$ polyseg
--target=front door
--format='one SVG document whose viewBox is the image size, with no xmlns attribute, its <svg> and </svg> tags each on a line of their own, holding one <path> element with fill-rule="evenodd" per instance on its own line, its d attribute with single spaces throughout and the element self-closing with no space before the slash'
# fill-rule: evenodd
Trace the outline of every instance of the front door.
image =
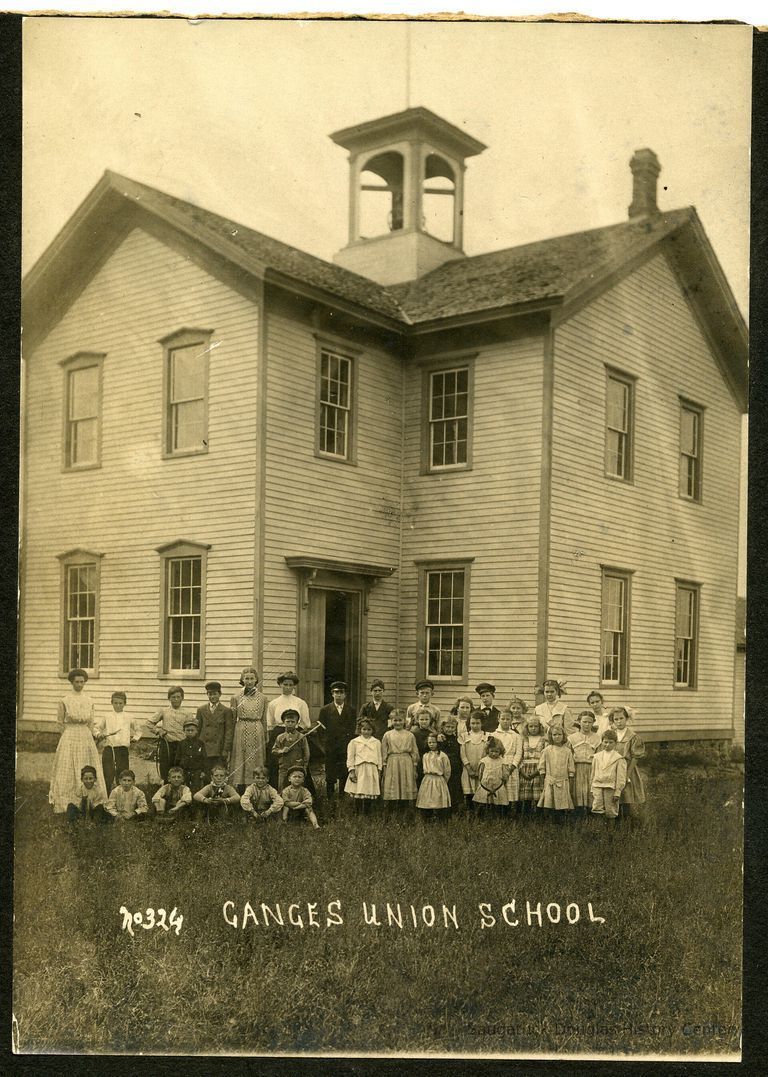
<svg viewBox="0 0 768 1077">
<path fill-rule="evenodd" d="M 299 634 L 297 662 L 303 697 L 308 701 L 313 718 L 322 706 L 331 701 L 330 684 L 337 679 L 348 683 L 348 702 L 354 707 L 361 705 L 364 697 L 362 682 L 363 671 L 361 667 L 363 596 L 362 590 L 310 585 L 306 591 L 306 606 L 302 608 L 299 624 Z"/>
</svg>

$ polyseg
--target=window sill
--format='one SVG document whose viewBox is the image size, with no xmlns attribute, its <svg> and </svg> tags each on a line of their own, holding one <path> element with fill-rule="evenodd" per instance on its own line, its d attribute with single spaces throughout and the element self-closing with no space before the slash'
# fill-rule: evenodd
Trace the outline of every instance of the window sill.
<svg viewBox="0 0 768 1077">
<path fill-rule="evenodd" d="M 98 671 L 93 672 L 86 670 L 88 674 L 88 680 L 86 684 L 93 680 L 99 680 L 100 675 Z M 68 679 L 68 672 L 58 672 L 58 679 L 64 681 Z"/>
<path fill-rule="evenodd" d="M 634 486 L 634 478 L 623 478 L 623 477 L 604 472 L 604 478 L 612 482 L 621 484 L 627 486 Z"/>
<path fill-rule="evenodd" d="M 161 458 L 164 460 L 170 460 L 198 456 L 203 456 L 209 454 L 209 447 L 204 447 L 206 448 L 198 449 L 180 450 L 172 452 L 163 452 Z"/>
<path fill-rule="evenodd" d="M 357 460 L 353 457 L 342 457 L 327 453 L 315 448 L 314 453 L 315 458 L 325 461 L 342 465 L 354 467 L 357 467 Z"/>
<path fill-rule="evenodd" d="M 204 682 L 206 679 L 206 673 L 199 671 L 181 671 L 176 673 L 170 672 L 162 672 L 158 674 L 158 679 L 162 681 L 191 683 L 192 682 Z"/>
<path fill-rule="evenodd" d="M 73 474 L 101 469 L 102 465 L 100 461 L 94 463 L 75 465 L 63 465 L 60 471 L 64 474 Z"/>
<path fill-rule="evenodd" d="M 451 466 L 440 467 L 422 466 L 420 473 L 423 475 L 435 475 L 439 476 L 457 474 L 462 474 L 473 470 L 472 463 Z"/>
</svg>

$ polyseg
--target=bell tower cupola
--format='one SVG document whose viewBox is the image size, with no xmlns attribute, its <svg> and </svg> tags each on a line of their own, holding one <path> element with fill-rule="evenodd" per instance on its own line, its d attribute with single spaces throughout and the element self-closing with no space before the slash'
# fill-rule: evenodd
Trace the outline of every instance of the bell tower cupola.
<svg viewBox="0 0 768 1077">
<path fill-rule="evenodd" d="M 333 257 L 336 263 L 385 285 L 416 279 L 444 262 L 463 256 L 463 209 L 465 158 L 482 153 L 485 145 L 424 107 L 413 107 L 399 113 L 339 130 L 330 136 L 335 143 L 350 151 L 349 243 Z"/>
</svg>

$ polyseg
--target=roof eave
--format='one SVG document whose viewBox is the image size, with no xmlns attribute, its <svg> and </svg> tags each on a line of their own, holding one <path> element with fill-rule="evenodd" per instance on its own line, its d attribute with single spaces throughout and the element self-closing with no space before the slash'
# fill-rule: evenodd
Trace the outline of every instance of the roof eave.
<svg viewBox="0 0 768 1077">
<path fill-rule="evenodd" d="M 409 328 L 409 336 L 420 336 L 430 333 L 471 325 L 500 320 L 506 318 L 531 314 L 552 312 L 560 307 L 563 301 L 563 295 L 555 295 L 547 298 L 501 305 L 490 308 L 430 319 L 412 324 Z"/>
</svg>

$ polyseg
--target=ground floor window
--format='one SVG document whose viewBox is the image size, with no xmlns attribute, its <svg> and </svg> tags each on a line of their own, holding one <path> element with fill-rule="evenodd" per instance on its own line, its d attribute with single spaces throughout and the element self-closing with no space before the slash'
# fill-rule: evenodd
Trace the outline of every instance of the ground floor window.
<svg viewBox="0 0 768 1077">
<path fill-rule="evenodd" d="M 81 668 L 94 675 L 98 668 L 98 625 L 100 581 L 100 555 L 84 551 L 74 551 L 62 556 L 62 645 L 61 672 L 65 673 L 74 668 Z"/>
<path fill-rule="evenodd" d="M 611 568 L 603 568 L 602 572 L 601 661 L 601 684 L 607 685 L 627 686 L 629 666 L 629 603 L 631 575 L 628 571 Z"/>
<path fill-rule="evenodd" d="M 675 656 L 674 679 L 675 687 L 696 688 L 696 680 L 699 630 L 699 604 L 700 590 L 698 584 L 676 581 L 675 640 Z"/>
<path fill-rule="evenodd" d="M 204 675 L 205 631 L 205 587 L 208 547 L 190 543 L 177 543 L 161 549 L 163 584 L 163 601 L 161 613 L 162 639 L 160 668 L 162 675 L 193 674 Z"/>
<path fill-rule="evenodd" d="M 465 562 L 446 564 L 424 564 L 421 568 L 420 602 L 421 650 L 420 672 L 432 679 L 461 683 L 466 681 L 468 674 L 468 640 L 470 564 Z"/>
</svg>

